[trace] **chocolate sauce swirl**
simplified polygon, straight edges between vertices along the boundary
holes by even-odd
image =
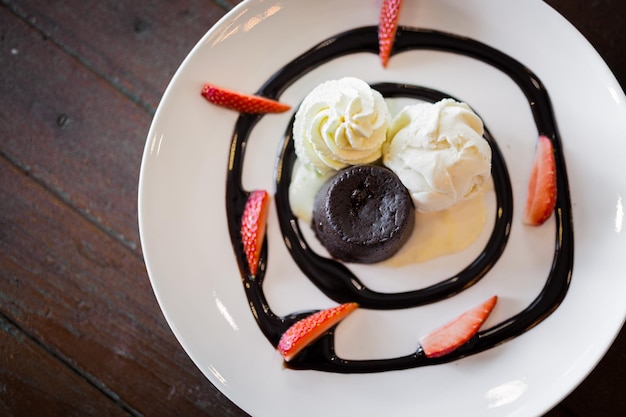
[[[295,369],[310,369],[346,373],[378,372],[411,368],[451,361],[486,350],[518,336],[541,322],[557,308],[567,293],[573,269],[573,227],[568,183],[561,142],[548,93],[538,77],[522,64],[504,53],[475,40],[441,32],[399,27],[393,54],[409,50],[426,49],[456,53],[480,60],[504,72],[516,83],[527,98],[539,135],[545,135],[552,140],[556,159],[558,192],[555,212],[556,226],[553,263],[542,290],[533,302],[519,313],[488,329],[481,331],[462,347],[443,357],[427,358],[418,346],[416,351],[406,356],[386,359],[354,360],[342,359],[335,354],[333,331],[329,332],[291,361],[288,366]],[[290,124],[286,130],[277,161],[275,203],[283,237],[292,258],[308,278],[325,294],[339,303],[355,301],[366,309],[391,309],[416,307],[455,295],[479,281],[495,264],[504,250],[509,237],[513,208],[512,190],[505,161],[496,141],[486,128],[485,136],[493,150],[492,170],[497,208],[494,226],[490,238],[479,256],[460,272],[429,287],[398,293],[379,293],[368,288],[342,263],[316,254],[308,246],[300,231],[298,221],[290,210],[288,192],[295,157]],[[268,262],[268,240],[264,241],[259,270],[255,276],[250,275],[240,239],[240,223],[248,192],[240,185],[246,144],[252,130],[262,116],[242,114],[237,120],[232,139],[226,185],[226,205],[230,236],[250,307],[259,327],[272,345],[276,346],[283,332],[296,321],[312,313],[302,312],[283,317],[273,313],[264,295],[263,284]],[[256,94],[277,99],[282,92],[305,73],[337,57],[360,52],[378,53],[377,26],[354,29],[325,40],[286,65],[273,75]],[[371,86],[387,97],[409,97],[432,102],[451,96],[446,93],[414,85],[381,83]]]

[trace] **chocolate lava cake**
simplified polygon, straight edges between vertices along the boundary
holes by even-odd
[[[374,263],[387,259],[396,253],[411,235],[415,220],[415,210],[409,192],[396,175],[387,168],[375,165],[362,165],[350,167],[340,171],[323,185],[315,197],[313,212],[312,226],[316,236],[334,258],[348,262],[365,263]]]

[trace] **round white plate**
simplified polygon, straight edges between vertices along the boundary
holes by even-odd
[[[281,357],[260,332],[248,307],[227,230],[224,198],[230,139],[238,113],[207,104],[198,92],[205,81],[252,94],[285,64],[328,37],[356,27],[377,25],[380,0],[307,1],[249,0],[238,5],[202,38],[180,67],[164,95],[148,135],[139,183],[139,219],[142,245],[152,285],[167,320],[185,350],[210,381],[239,406],[255,417],[356,415],[363,416],[526,416],[543,414],[561,400],[583,380],[607,350],[623,324],[626,313],[624,202],[626,182],[622,160],[626,150],[626,98],[609,70],[587,41],[565,20],[541,1],[465,0],[405,0],[400,19],[401,25],[445,31],[478,40],[517,58],[540,77],[551,96],[565,154],[572,199],[575,243],[574,271],[569,292],[560,307],[542,323],[517,338],[488,351],[447,364],[383,373],[349,375],[284,369]],[[554,217],[540,229],[522,226],[521,215],[537,131],[523,94],[505,75],[478,61],[440,52],[414,51],[393,56],[387,69],[382,68],[375,54],[361,53],[336,59],[303,76],[283,93],[280,100],[296,106],[308,91],[324,80],[354,75],[369,82],[396,81],[437,88],[468,102],[482,117],[500,145],[511,176],[515,206],[510,241],[498,264],[478,284],[451,299],[419,308],[390,311],[359,310],[342,323],[338,332],[338,352],[353,358],[386,358],[415,352],[419,337],[495,293],[501,298],[486,326],[496,324],[526,307],[542,288],[553,253]],[[269,219],[271,271],[266,278],[267,298],[278,315],[335,305],[305,278],[285,251],[273,210]],[[293,113],[263,116],[250,138],[243,178],[244,188],[273,189],[274,164],[281,138]],[[372,266],[358,269],[376,289],[393,291],[420,285],[420,275],[409,269]],[[472,247],[465,253],[414,267],[426,275],[465,263],[472,255]]]

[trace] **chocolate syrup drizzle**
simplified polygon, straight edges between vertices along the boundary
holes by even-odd
[[[520,335],[545,319],[560,305],[568,290],[573,268],[573,227],[568,183],[561,143],[548,94],[538,77],[522,64],[502,52],[475,40],[437,31],[399,27],[394,47],[394,54],[417,49],[439,50],[468,56],[482,61],[504,72],[518,85],[528,100],[539,134],[551,139],[555,150],[558,192],[555,213],[556,227],[553,262],[544,287],[532,303],[519,313],[488,329],[481,331],[462,347],[443,357],[427,358],[419,347],[409,355],[390,359],[349,360],[338,357],[334,349],[334,332],[330,331],[288,363],[289,368],[318,370],[345,373],[366,373],[405,369],[447,362],[484,351]],[[495,140],[486,129],[485,136],[493,150],[492,170],[497,208],[494,229],[483,251],[471,264],[457,274],[429,287],[400,293],[381,293],[370,290],[342,263],[316,254],[307,245],[289,205],[288,192],[295,157],[290,124],[286,131],[276,165],[276,187],[275,202],[281,230],[286,245],[293,259],[307,277],[325,294],[339,303],[355,301],[363,308],[378,309],[391,309],[415,307],[453,296],[479,281],[495,264],[504,250],[510,233],[513,208],[512,190],[506,164]],[[249,305],[259,327],[271,344],[276,346],[283,332],[296,321],[313,313],[308,311],[281,317],[273,313],[264,295],[263,284],[268,262],[268,242],[266,237],[262,250],[259,270],[254,277],[249,272],[240,237],[241,217],[249,192],[243,189],[241,179],[246,143],[253,128],[262,116],[243,114],[237,120],[232,139],[226,185],[226,206],[230,235]],[[273,75],[256,94],[277,99],[282,92],[305,73],[337,57],[360,52],[378,53],[377,26],[370,26],[347,31],[324,41],[295,59]],[[371,86],[387,97],[410,97],[432,102],[451,96],[435,90],[406,84],[381,83]]]

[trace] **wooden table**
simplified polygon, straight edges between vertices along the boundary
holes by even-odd
[[[245,415],[205,379],[174,338],[155,300],[144,265],[137,227],[137,181],[145,137],[160,96],[180,62],[199,38],[238,1],[225,0],[142,1],[138,0],[69,0],[65,1],[1,0],[0,19],[0,415],[19,416],[51,415],[72,416],[241,416]],[[591,375],[550,413],[550,417],[626,416],[626,333],[623,329],[613,346]],[[615,0],[550,0],[596,47],[624,87],[626,83],[626,2]]]

